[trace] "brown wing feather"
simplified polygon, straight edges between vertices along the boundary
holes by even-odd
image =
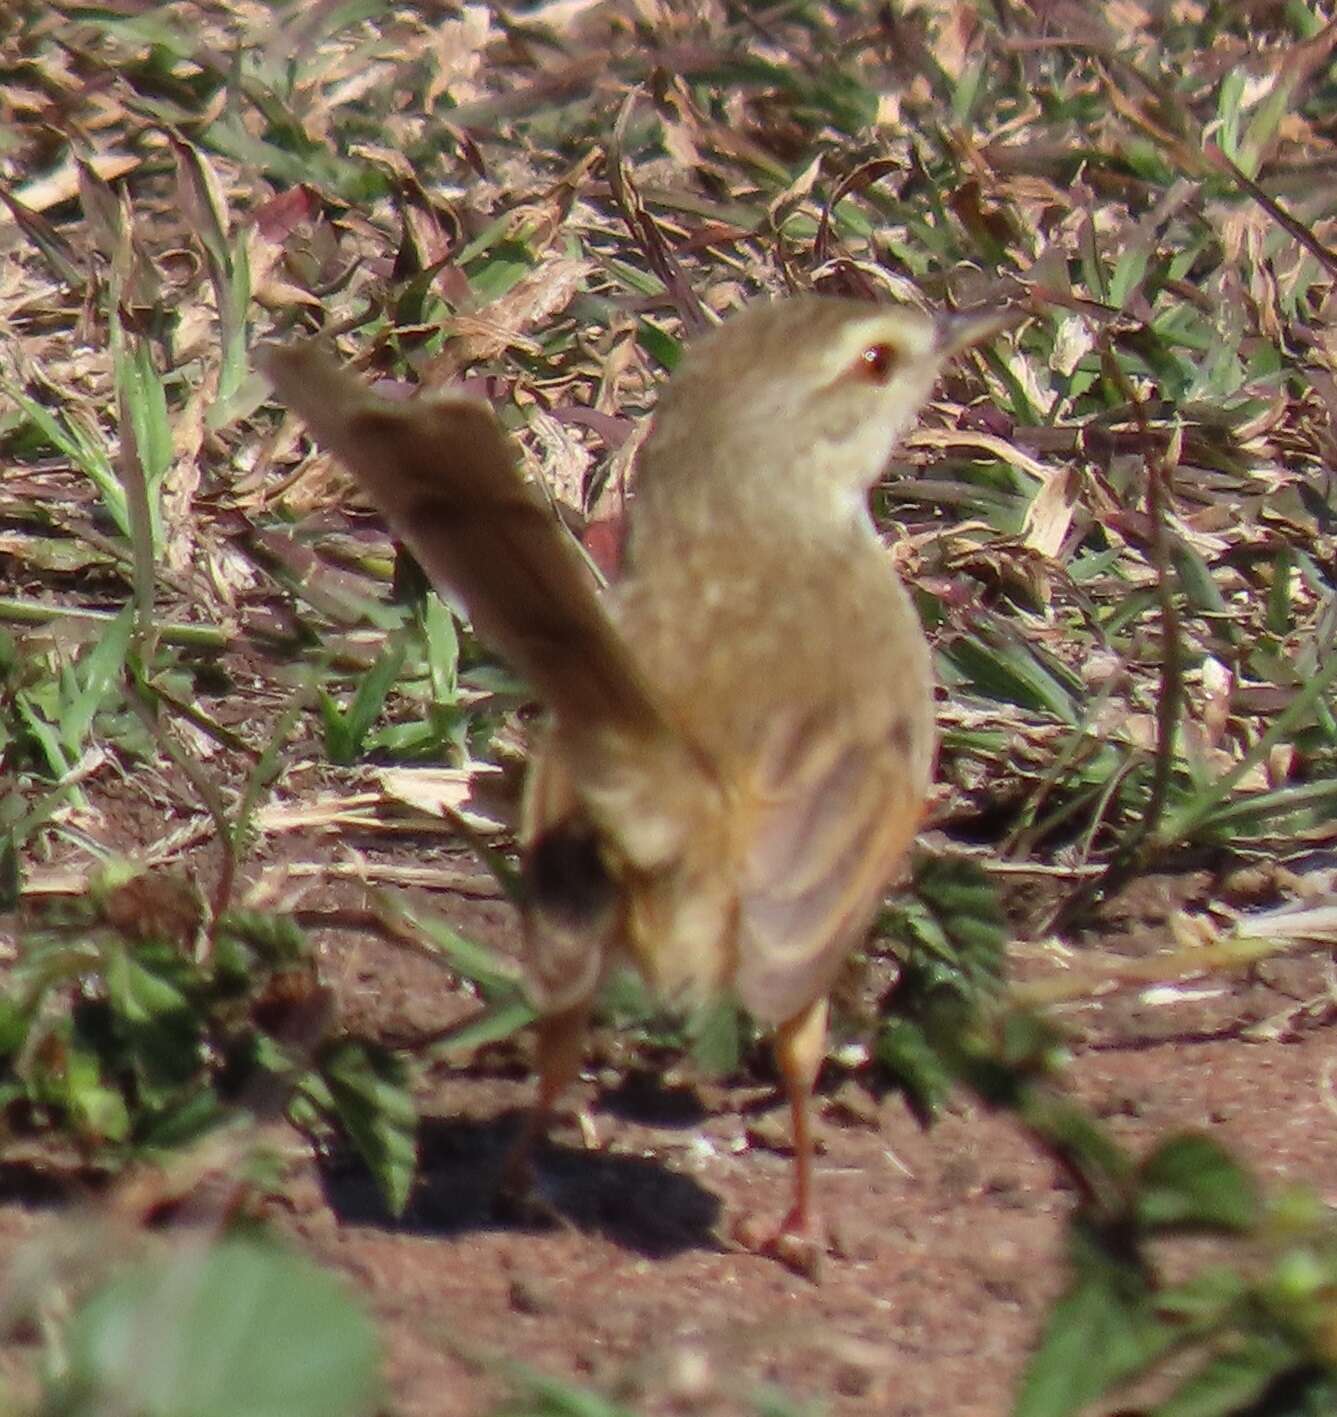
[[[781,728],[759,757],[740,888],[738,992],[743,1004],[761,1021],[778,1025],[793,1017],[829,989],[858,933],[867,927],[898,861],[917,831],[928,774],[909,764],[904,754],[889,752],[886,737],[869,737],[833,710],[797,727]]]
[[[525,482],[517,467],[514,444],[486,404],[459,395],[441,394],[397,404],[374,396],[313,344],[263,349],[260,364],[285,402],[306,420],[321,444],[348,465],[437,587],[462,601],[477,632],[515,667],[562,720],[587,726],[611,725],[637,736],[662,734],[666,725],[599,601],[588,572],[566,540],[551,511]]]

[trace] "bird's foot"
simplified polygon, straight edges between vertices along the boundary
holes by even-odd
[[[542,1146],[546,1131],[547,1109],[542,1109],[529,1117],[504,1159],[492,1206],[495,1217],[508,1223],[536,1229],[570,1228],[572,1223],[548,1192],[534,1165],[534,1153]],[[581,1108],[574,1114],[585,1150],[598,1151],[601,1145],[593,1119],[587,1109]]]
[[[531,1168],[522,1173],[507,1167],[491,1199],[494,1218],[507,1224],[534,1230],[552,1230],[568,1226],[570,1222],[562,1213],[555,1200],[546,1192]]]
[[[826,1245],[811,1217],[794,1210],[777,1225],[753,1213],[744,1214],[736,1219],[731,1229],[731,1238],[741,1248],[776,1260],[795,1273],[813,1282],[819,1282]]]
[[[506,1223],[532,1229],[554,1229],[566,1223],[553,1199],[545,1192],[533,1162],[535,1139],[527,1128],[505,1158],[492,1203],[493,1216]]]

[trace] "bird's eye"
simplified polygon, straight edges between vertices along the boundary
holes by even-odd
[[[861,353],[855,367],[855,372],[867,382],[880,385],[886,384],[899,367],[902,359],[902,351],[889,342],[879,342],[866,347]]]

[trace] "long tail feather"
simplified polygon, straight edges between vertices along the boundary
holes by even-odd
[[[478,634],[508,660],[564,723],[594,729],[609,725],[637,736],[658,736],[667,726],[600,602],[588,571],[564,538],[552,511],[520,476],[513,442],[484,402],[445,393],[396,404],[371,393],[313,344],[262,349],[258,361],[283,400],[307,422],[321,444],[349,467],[438,589],[462,601]]]

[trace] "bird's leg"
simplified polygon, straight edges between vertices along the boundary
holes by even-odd
[[[825,1050],[828,1002],[824,996],[778,1028],[773,1048],[791,1110],[794,1159],[794,1192],[791,1207],[777,1227],[759,1230],[744,1220],[735,1235],[746,1247],[772,1256],[809,1278],[816,1278],[821,1252],[812,1197],[813,1141],[810,1124],[810,1102]]]
[[[590,1003],[584,1001],[566,1010],[540,1018],[536,1026],[537,1037],[535,1066],[538,1077],[537,1096],[526,1116],[519,1136],[511,1148],[503,1166],[500,1197],[506,1206],[530,1207],[535,1197],[534,1150],[547,1133],[556,1105],[562,1094],[578,1075],[583,1059],[586,1029],[590,1012]]]
[[[796,1018],[781,1028],[775,1041],[775,1052],[790,1104],[795,1162],[795,1184],[793,1204],[781,1227],[783,1233],[812,1235],[815,1217],[812,1206],[813,1144],[810,1113],[813,1091],[825,1052],[828,1004],[824,995]]]
[[[828,1000],[823,996],[778,1029],[774,1045],[777,1062],[790,1104],[794,1153],[794,1196],[791,1208],[780,1227],[776,1240],[789,1235],[815,1243],[815,1216],[812,1203],[813,1142],[810,1121],[811,1099],[825,1050],[828,1009]]]

